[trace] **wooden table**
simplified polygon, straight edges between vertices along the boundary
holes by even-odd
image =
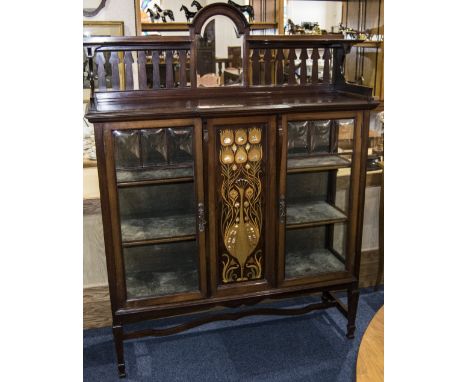
[[[356,382],[375,382],[384,381],[384,309],[383,305],[373,318],[366,331],[361,342],[358,355],[356,371]]]

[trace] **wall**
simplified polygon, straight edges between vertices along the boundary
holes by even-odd
[[[83,17],[83,21],[124,21],[124,34],[127,36],[132,36],[136,35],[134,2],[132,0],[107,0],[104,8],[94,17]],[[83,0],[83,6],[86,8],[95,6],[96,2],[95,0]]]
[[[331,26],[338,26],[341,21],[342,11],[342,1],[313,1],[289,0],[287,3],[285,18],[291,19],[294,23],[299,25],[303,22],[318,22],[321,28],[331,32]]]

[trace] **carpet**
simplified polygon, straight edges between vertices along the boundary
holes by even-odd
[[[221,321],[212,323],[175,335],[163,337],[152,337],[124,342],[127,378],[118,379],[115,354],[111,328],[84,330],[83,352],[84,382],[126,381],[197,382],[238,382],[283,382],[328,381],[347,382],[354,381],[357,355],[362,336],[375,313],[384,303],[383,288],[376,292],[369,288],[361,290],[356,323],[356,337],[352,340],[346,339],[346,320],[336,308],[312,312],[301,316],[249,316],[236,321]],[[275,307],[297,307],[320,300],[316,297],[301,297],[261,305]],[[159,320],[158,327],[169,326],[186,321],[186,316]],[[139,329],[154,326],[154,321],[126,326],[132,329]],[[202,317],[204,313],[191,316]],[[344,294],[339,294],[345,302]]]

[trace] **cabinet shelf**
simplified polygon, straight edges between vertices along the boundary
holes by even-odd
[[[156,179],[136,181],[129,182],[125,182],[117,183],[117,186],[120,188],[130,187],[147,186],[163,184],[189,183],[194,182],[194,178],[192,177],[183,177],[179,178],[174,178]]]
[[[123,246],[129,246],[151,244],[159,242],[170,242],[185,241],[195,237],[196,231],[196,219],[194,215],[171,215],[173,216],[132,219],[122,219],[121,226]]]
[[[153,23],[142,23],[141,28],[143,32],[166,31],[189,31],[189,24],[186,22],[166,22],[168,23],[160,22],[155,22]],[[250,24],[250,28],[253,30],[273,29],[277,28],[278,24],[274,22],[254,22]]]
[[[351,161],[339,155],[332,154],[328,155],[313,156],[300,158],[294,158],[288,159],[287,164],[288,166],[287,173],[295,173],[308,172],[329,170],[350,167]]]
[[[297,278],[316,275],[324,273],[345,271],[345,266],[343,262],[328,249],[323,248],[321,249],[317,249],[306,251],[292,251],[286,254],[285,271],[285,277],[289,279],[292,278]]]
[[[124,187],[125,186],[138,185],[143,183],[146,184],[150,184],[173,183],[193,180],[193,166],[189,167],[167,168],[137,169],[139,170],[127,170],[117,169],[116,174],[118,186]]]
[[[299,203],[292,204],[287,206],[287,223],[286,228],[290,229],[295,228],[301,228],[328,224],[339,223],[347,221],[347,217],[345,213],[331,204],[324,201],[313,201],[315,202],[303,203],[299,204]]]
[[[198,289],[198,270],[184,270],[160,272],[152,271],[147,271],[131,273],[128,273],[126,281],[127,287],[127,294],[129,298],[138,298],[150,296],[158,296],[171,295],[188,292],[197,291]]]

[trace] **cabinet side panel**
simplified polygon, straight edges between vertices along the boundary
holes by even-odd
[[[110,207],[108,192],[108,186],[107,173],[106,158],[104,146],[104,130],[102,124],[94,124],[95,134],[96,153],[97,159],[99,182],[101,206],[104,238],[105,243],[106,261],[109,285],[110,298],[113,317],[116,310],[122,307],[120,297],[115,287],[116,281],[115,263],[111,224]]]

